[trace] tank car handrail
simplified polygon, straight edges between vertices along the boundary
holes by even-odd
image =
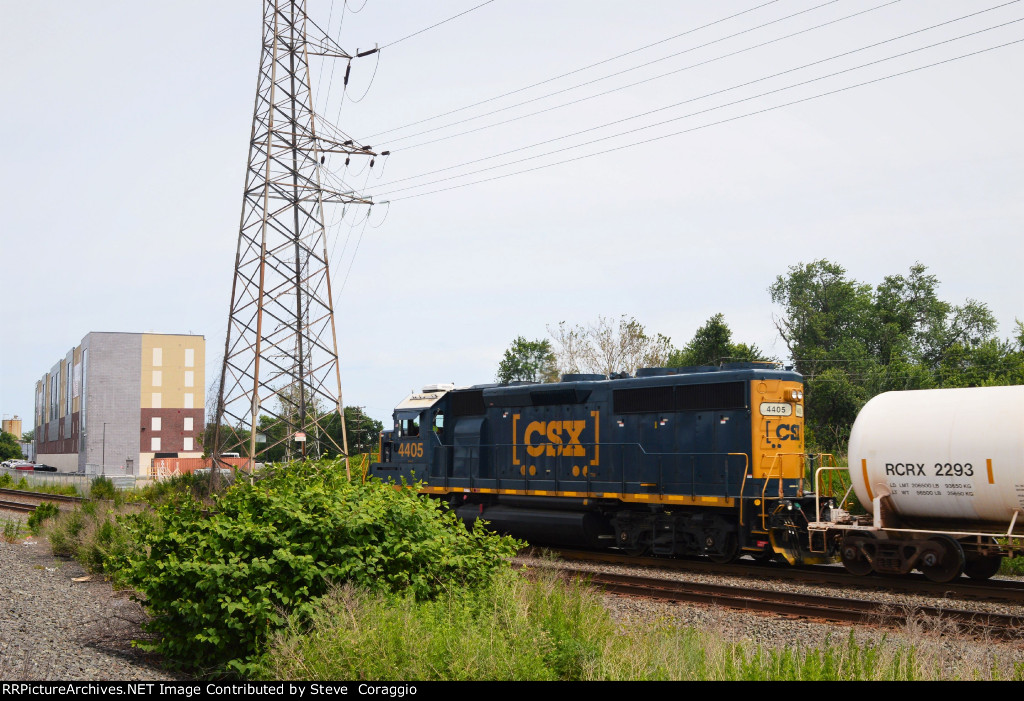
[[[814,488],[815,490],[815,520],[820,523],[822,521],[821,516],[820,499],[821,495],[819,487],[819,479],[822,472],[829,471],[849,470],[837,465],[831,466],[820,466],[815,472]],[[852,482],[839,504],[845,504],[846,500],[853,488]]]

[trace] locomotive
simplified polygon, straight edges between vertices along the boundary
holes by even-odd
[[[718,367],[646,368],[634,376],[570,374],[557,383],[514,382],[507,385],[429,385],[405,398],[394,411],[394,428],[381,433],[381,462],[370,465],[370,475],[399,484],[417,484],[421,492],[443,499],[468,524],[483,518],[493,528],[539,544],[615,549],[624,553],[675,556],[701,555],[724,564],[745,555],[797,564],[842,563],[852,574],[905,574],[917,568],[933,581],[946,582],[964,574],[980,580],[996,574],[1003,556],[1019,552],[1022,542],[1013,530],[1024,503],[1024,387],[882,393],[866,405],[854,425],[850,446],[850,470],[828,465],[824,457],[805,454],[802,376],[771,363],[730,363]],[[855,517],[845,508],[853,491],[869,513]],[[1000,416],[1003,446],[991,431],[993,406]],[[845,494],[831,493],[835,483],[851,485]]]
[[[651,368],[638,370],[635,377],[570,374],[557,383],[517,383],[456,388],[452,385],[430,385],[404,399],[394,411],[394,428],[381,434],[381,462],[370,465],[371,475],[398,483],[418,483],[421,491],[445,500],[467,524],[481,517],[498,530],[544,544],[615,548],[632,554],[704,555],[723,563],[745,554],[767,559],[779,553],[792,562],[817,562],[835,557],[835,542],[816,554],[809,548],[807,523],[816,503],[804,480],[803,387],[800,374],[765,363],[732,363],[717,367]],[[835,507],[834,500],[825,500],[826,511]]]

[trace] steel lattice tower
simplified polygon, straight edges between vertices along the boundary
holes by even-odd
[[[323,186],[321,168],[327,153],[375,155],[369,148],[318,133],[310,90],[308,57],[312,55],[353,59],[324,33],[308,38],[305,0],[263,0],[263,40],[234,273],[230,311],[211,454],[217,459],[229,451],[258,458],[271,448],[305,433],[314,453],[325,443],[344,455],[348,454],[324,220],[324,204],[372,203],[354,194]],[[335,413],[341,416],[342,446],[327,433],[324,424]],[[258,432],[266,438],[258,443]]]

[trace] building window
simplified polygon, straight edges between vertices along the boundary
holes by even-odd
[[[157,409],[161,408],[161,393],[157,392],[153,392],[151,396],[151,408]]]
[[[153,348],[153,360],[152,364],[154,367],[158,367],[162,366],[162,348]]]
[[[184,393],[184,408],[189,409],[194,408],[194,393]]]
[[[189,437],[185,437],[183,440],[183,451],[193,451],[193,438]]]
[[[184,387],[194,387],[194,371],[185,371],[184,376],[185,377],[184,382]]]
[[[155,452],[160,451],[161,447],[161,439],[158,437],[151,437],[151,451]]]
[[[160,387],[162,384],[162,371],[154,370],[152,373],[152,386],[156,387]]]
[[[154,431],[160,431],[161,429],[162,420],[161,417],[151,417],[151,429]]]
[[[195,367],[194,358],[194,349],[185,349],[185,358],[184,367]]]
[[[183,429],[185,432],[194,430],[193,417],[184,417],[183,422]]]

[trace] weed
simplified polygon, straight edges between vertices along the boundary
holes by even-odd
[[[47,520],[59,514],[59,509],[56,504],[49,502],[41,502],[28,517],[27,524],[34,536],[39,534],[43,523]]]
[[[5,519],[2,528],[2,537],[4,541],[10,544],[16,543],[20,536],[21,526],[20,521]]]

